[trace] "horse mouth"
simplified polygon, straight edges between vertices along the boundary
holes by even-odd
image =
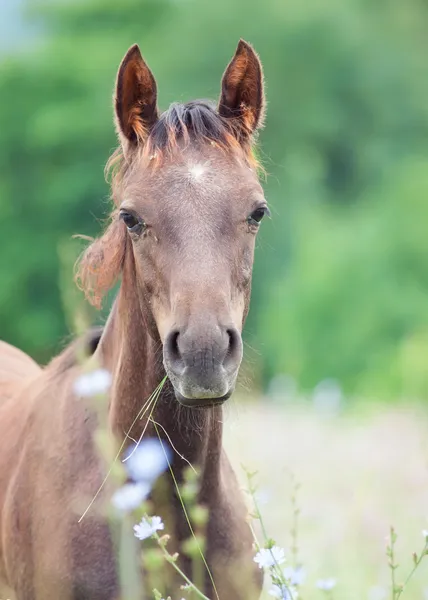
[[[184,397],[181,393],[175,390],[175,394],[176,398],[181,405],[187,408],[204,409],[213,407],[220,406],[231,396],[233,390],[232,389],[221,397],[217,398],[197,399]]]

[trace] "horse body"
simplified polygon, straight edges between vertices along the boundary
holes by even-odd
[[[0,355],[2,358],[0,364],[0,401],[4,401],[9,398],[16,396],[20,386],[27,380],[37,376],[40,372],[40,367],[27,355],[18,349],[0,340]]]
[[[6,401],[0,410],[0,436],[2,447],[0,455],[0,475],[1,543],[0,566],[3,580],[14,590],[18,599],[49,598],[80,598],[79,591],[88,581],[87,598],[115,598],[114,594],[106,594],[108,588],[114,590],[115,564],[114,555],[107,523],[90,517],[85,526],[79,528],[78,519],[82,503],[101,482],[102,469],[91,439],[94,427],[86,408],[70,391],[74,380],[78,373],[78,367],[60,370],[64,357],[60,356],[35,378],[20,387],[16,396]]]
[[[258,598],[262,578],[252,559],[252,537],[246,519],[246,508],[236,478],[222,446],[222,404],[232,393],[242,356],[241,330],[248,310],[255,234],[266,207],[251,159],[250,137],[260,121],[263,105],[261,66],[252,48],[242,41],[224,76],[219,112],[201,102],[175,106],[159,117],[156,106],[156,84],[137,47],[131,48],[120,66],[116,90],[116,119],[122,150],[113,192],[116,207],[109,228],[88,250],[82,260],[80,274],[84,290],[97,302],[121,275],[120,290],[103,332],[76,341],[42,370],[29,357],[3,343],[0,352],[0,575],[19,600],[114,600],[120,597],[114,542],[104,508],[113,490],[107,484],[89,513],[79,522],[80,516],[101,485],[105,469],[94,441],[99,417],[73,387],[83,368],[76,358],[84,347],[87,360],[110,371],[112,378],[106,425],[120,444],[127,434],[138,440],[147,424],[146,436],[157,436],[150,421],[135,419],[141,407],[166,374],[169,378],[157,403],[154,416],[176,452],[170,465],[179,483],[188,461],[200,469],[199,501],[209,509],[206,557],[216,589],[207,575],[204,590],[209,597],[224,600],[250,600]],[[166,503],[155,501],[154,511],[170,525],[171,543],[177,548],[191,533],[171,481]],[[182,568],[191,576],[188,562],[183,558]],[[163,592],[176,594],[176,584]]]
[[[71,361],[75,350],[71,347],[30,380],[19,383],[17,394],[4,402],[0,409],[0,437],[2,445],[0,456],[0,572],[4,582],[13,588],[19,600],[45,599],[117,599],[119,595],[114,549],[108,524],[98,515],[90,513],[78,524],[79,517],[101,483],[103,468],[93,441],[96,422],[88,407],[73,392],[73,386],[82,368]],[[210,510],[207,556],[219,596],[225,600],[250,598],[256,583],[240,582],[236,575],[251,564],[251,538],[246,522],[246,509],[233,471],[221,445],[222,407],[214,407],[194,415],[194,409],[175,406],[172,390],[166,389],[158,402],[156,417],[168,434],[178,452],[201,469],[200,501]],[[110,428],[123,438],[123,431],[129,431],[135,416],[127,389],[131,380],[140,391],[133,396],[136,413],[159,380],[159,364],[151,363],[144,348],[144,339],[153,345],[146,332],[134,330],[133,340],[137,339],[142,363],[134,358],[132,343],[123,345],[117,338],[114,318],[110,318],[94,357],[100,363],[122,374],[115,380],[109,413]],[[175,546],[190,536],[179,500],[172,493],[168,506],[155,507],[155,513],[175,524]],[[181,480],[186,463],[176,455],[171,464],[177,480]],[[130,430],[137,439],[146,424],[143,420]],[[212,585],[207,581],[205,592],[214,598]],[[150,423],[146,435],[156,435]]]

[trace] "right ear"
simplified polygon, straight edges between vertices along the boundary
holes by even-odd
[[[262,125],[264,113],[264,83],[262,65],[256,53],[250,44],[241,39],[236,51],[223,76],[221,96],[218,109],[221,116],[234,122],[237,130],[241,135],[250,136]]]
[[[142,57],[139,47],[135,44],[128,51],[123,59],[118,71],[114,101],[116,117],[116,126],[121,143],[125,150],[130,146],[135,146],[146,139],[151,129],[158,119],[157,98],[157,89],[156,82],[152,73]]]

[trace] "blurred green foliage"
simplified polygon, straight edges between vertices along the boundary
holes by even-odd
[[[252,309],[248,326],[251,346],[258,348],[265,382],[276,373],[289,373],[306,389],[327,377],[337,378],[348,392],[370,396],[426,396],[428,392],[428,235],[428,63],[428,7],[423,0],[365,0],[261,1],[247,0],[205,2],[193,0],[26,0],[27,19],[42,32],[32,46],[4,59],[0,66],[0,223],[1,251],[0,335],[44,362],[57,348],[67,329],[61,303],[59,256],[73,233],[96,235],[108,210],[108,189],[103,179],[103,166],[116,143],[112,124],[111,93],[118,63],[129,46],[137,40],[158,80],[161,106],[198,97],[218,97],[220,77],[241,36],[254,44],[264,62],[269,103],[266,127],[261,136],[261,150],[268,177],[265,190],[273,209],[273,221],[263,224],[256,261]],[[76,256],[81,246],[75,242]]]

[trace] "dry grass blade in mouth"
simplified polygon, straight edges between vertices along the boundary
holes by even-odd
[[[196,475],[197,474],[196,470],[190,462],[181,454],[178,451],[173,444],[171,439],[165,428],[158,422],[154,420],[152,416],[150,414],[149,419],[155,426],[156,426],[160,427],[163,431],[167,438],[169,443],[172,448],[180,458],[186,462],[193,471]]]
[[[157,388],[156,395],[152,395],[151,398],[154,398],[150,402],[145,409],[143,413],[139,412],[139,418],[142,419],[150,407],[150,412],[145,425],[143,431],[140,436],[130,454],[123,459],[123,462],[125,462],[131,458],[134,453],[137,449],[143,438],[147,429],[148,425],[151,420],[154,410],[162,388]],[[133,426],[135,422],[135,420],[130,429],[126,435],[128,438],[129,433]]]
[[[136,448],[141,441],[144,434],[161,392],[166,382],[167,376],[165,376],[138,413],[125,436],[123,441],[119,449],[108,470],[106,475],[97,491],[89,504],[79,519],[79,523],[82,521],[92,506],[102,490],[112,472],[113,469],[123,450],[131,431],[135,424],[147,411],[151,406],[151,411],[145,427],[137,443]]]

